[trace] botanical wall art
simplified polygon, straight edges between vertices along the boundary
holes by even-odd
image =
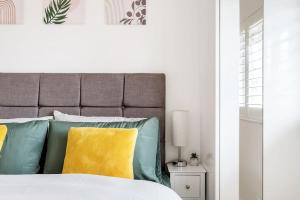
[[[25,0],[0,0],[0,24],[22,24],[23,22],[23,1]]]
[[[133,25],[146,25],[146,0],[105,0],[106,22],[108,24],[114,24]]]
[[[44,5],[43,20],[45,24],[80,24],[84,23],[85,14],[84,11],[85,7],[84,6],[85,0],[42,0],[44,1]]]

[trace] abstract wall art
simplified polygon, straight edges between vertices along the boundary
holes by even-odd
[[[85,0],[43,0],[44,2],[43,22],[46,24],[83,24],[85,19]]]
[[[0,0],[0,24],[22,24],[23,22],[23,0]]]
[[[107,24],[132,25],[146,25],[146,0],[105,0],[105,4],[106,22]]]

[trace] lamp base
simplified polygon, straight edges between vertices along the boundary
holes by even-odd
[[[174,166],[179,167],[186,167],[187,165],[187,161],[183,160],[176,160],[178,161],[174,161],[173,164]]]
[[[173,162],[173,165],[177,167],[186,167],[187,165],[187,161],[186,161],[182,159],[181,158],[181,148],[183,147],[179,146],[178,149],[178,159]]]

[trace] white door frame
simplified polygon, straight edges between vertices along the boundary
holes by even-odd
[[[239,104],[238,75],[240,38],[239,35],[240,20],[239,13],[239,0],[216,0],[216,72],[216,117],[216,175],[215,194],[216,200],[239,200]]]

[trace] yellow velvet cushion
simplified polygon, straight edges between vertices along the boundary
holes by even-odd
[[[63,169],[63,173],[79,173],[101,175],[118,177],[132,179],[134,178],[133,169],[134,150],[138,133],[138,129],[134,128],[133,129],[115,128],[69,128],[67,146]]]
[[[0,125],[0,152],[1,150],[3,145],[7,132],[7,127],[4,125]]]

